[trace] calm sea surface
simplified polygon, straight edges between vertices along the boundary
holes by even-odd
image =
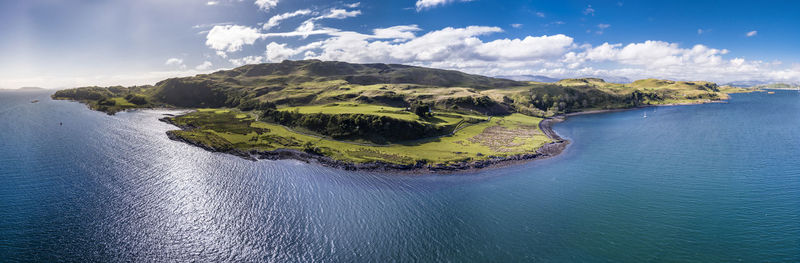
[[[89,110],[79,103],[49,100],[47,92],[0,92],[0,261],[204,261],[335,261],[346,262],[383,261],[591,261],[800,262],[800,94],[794,90],[772,93],[734,94],[729,103],[651,108],[613,113],[577,116],[555,126],[556,131],[573,142],[563,154],[555,158],[515,166],[455,175],[404,176],[340,171],[294,161],[247,161],[236,157],[213,153],[168,139],[163,132],[175,128],[156,120],[166,112],[150,111],[124,113],[111,116]]]

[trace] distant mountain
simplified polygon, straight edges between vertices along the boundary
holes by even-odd
[[[595,75],[591,75],[593,76],[584,76],[579,78],[594,79],[601,79],[605,81],[605,82],[614,83],[618,83],[625,84],[632,83],[632,80],[629,79],[625,77],[619,76],[596,75]]]
[[[764,84],[751,86],[752,88],[765,89],[800,89],[800,85],[795,83],[796,84],[784,83],[773,83],[769,84]]]
[[[280,82],[288,84],[312,81],[344,80],[352,84],[366,85],[381,84],[397,84],[402,83],[446,87],[497,88],[526,85],[521,82],[463,73],[458,71],[437,69],[395,64],[384,64],[380,63],[368,64],[358,64],[334,61],[307,60],[293,61],[287,60],[280,63],[271,63],[247,65],[230,70],[221,71],[210,74],[210,78],[219,77],[230,77],[240,79],[256,78],[268,76],[281,76]]]
[[[500,76],[494,76],[497,78],[508,79],[518,81],[533,81],[538,82],[551,83],[559,81],[561,79],[553,78],[541,75],[502,75]]]
[[[723,84],[724,85],[735,87],[749,87],[768,84],[770,83],[769,81],[753,80],[743,80],[739,81],[735,81]]]
[[[508,79],[518,81],[530,81],[548,83],[554,83],[563,80],[558,78],[553,78],[541,75],[501,75],[494,77],[499,78]],[[601,79],[606,82],[613,83],[620,83],[625,84],[633,82],[626,77],[616,76],[590,75],[592,76],[582,76],[574,79]]]
[[[0,91],[38,91],[45,90],[44,88],[36,87],[19,87],[21,88],[11,89],[0,88]]]

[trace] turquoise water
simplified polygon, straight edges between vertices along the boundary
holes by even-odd
[[[729,103],[650,108],[621,112],[571,117],[554,128],[573,143],[559,157],[515,166],[456,175],[403,176],[339,171],[295,161],[251,161],[206,151],[167,139],[163,132],[174,128],[157,120],[165,111],[124,112],[112,117],[88,110],[79,103],[49,100],[46,93],[0,92],[0,261],[357,261],[670,261],[741,261],[800,262],[800,93],[779,90],[775,93],[734,94]]]

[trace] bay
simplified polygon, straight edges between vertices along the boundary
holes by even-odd
[[[163,132],[176,128],[156,120],[170,111],[151,110],[105,115],[74,102],[49,100],[47,92],[0,92],[0,261],[371,261],[685,261],[689,262],[734,261],[800,262],[800,94],[793,90],[770,93],[733,94],[729,102],[686,106],[654,107],[611,113],[575,116],[555,126],[557,132],[572,142],[562,156],[513,166],[449,175],[401,175],[343,171],[290,160],[253,162],[169,140]]]

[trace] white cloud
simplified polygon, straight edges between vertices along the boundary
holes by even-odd
[[[582,52],[568,52],[564,57],[563,62],[568,65],[567,73],[575,74],[623,76],[633,79],[647,78],[651,77],[682,80],[705,80],[723,82],[738,80],[767,80],[786,79],[798,75],[792,70],[775,70],[777,63],[766,63],[759,61],[748,61],[741,58],[726,59],[722,57],[730,52],[726,49],[720,49],[710,48],[704,45],[695,45],[690,48],[682,48],[678,44],[661,41],[646,41],[639,43],[631,43],[626,45],[605,43],[596,47],[586,46]],[[599,66],[604,68],[594,68]]]
[[[623,47],[621,44],[611,44],[605,43],[597,47],[587,49],[586,51],[577,55],[590,61],[600,62],[605,61],[613,61],[621,64],[642,66],[646,68],[680,67],[691,66],[718,66],[723,64],[723,60],[720,55],[728,54],[728,50],[709,48],[703,45],[696,45],[689,49],[680,48],[678,44],[661,41],[647,41],[640,43],[635,43],[629,44]]]
[[[266,50],[267,61],[272,62],[279,62],[297,54],[299,51],[290,48],[286,48],[286,44],[279,44],[275,42],[272,42],[267,45]]]
[[[414,32],[422,30],[416,25],[402,25],[400,26],[395,26],[387,28],[378,28],[373,30],[374,38],[391,39],[401,39],[399,40],[415,38]]]
[[[758,32],[754,30],[753,31],[747,32],[746,35],[747,37],[751,37],[756,36]]]
[[[478,36],[501,32],[501,28],[473,26],[462,28],[447,28],[429,32],[417,38],[413,33],[420,30],[416,25],[375,29],[373,36],[347,31],[332,33],[333,37],[294,49],[283,44],[269,43],[267,50],[269,61],[277,61],[301,54],[307,58],[367,63],[372,62],[417,64],[430,66],[450,62],[450,67],[459,67],[465,65],[479,65],[485,62],[507,62],[537,60],[543,60],[549,58],[558,58],[573,46],[573,39],[564,35],[529,37],[522,39],[502,39],[486,42],[480,40]]]
[[[361,3],[360,2],[357,2],[353,3],[344,5],[349,8],[355,8],[359,7]]]
[[[211,6],[218,5],[219,3],[219,1],[208,1],[206,4],[206,5]]]
[[[445,28],[440,30],[428,32],[427,34],[400,43],[378,39],[373,40],[376,36],[365,35],[352,32],[336,32],[333,37],[321,42],[320,47],[321,51],[317,58],[327,60],[338,60],[362,62],[386,62],[407,63],[417,61],[437,61],[450,58],[457,59],[464,57],[478,57],[475,47],[483,43],[476,36],[484,35],[503,31],[499,28],[495,27],[471,26],[464,28]]]
[[[348,11],[344,9],[337,9],[335,8],[330,10],[327,14],[314,18],[314,20],[325,19],[343,19],[357,16],[361,14],[361,10],[356,10]]]
[[[544,18],[545,16],[546,15],[542,12],[536,12],[536,14],[535,12],[536,16],[541,17],[539,18]]]
[[[255,3],[259,8],[260,9],[266,12],[278,5],[279,0],[256,0]]]
[[[263,37],[263,36],[257,29],[249,27],[237,25],[219,25],[213,27],[206,36],[206,45],[215,50],[225,52],[235,52],[240,50],[244,44],[251,45],[257,40]]]
[[[166,60],[165,65],[170,66],[175,66],[180,69],[182,70],[186,68],[186,66],[184,63],[183,59],[175,58],[170,58]]]
[[[523,60],[547,58],[556,58],[562,56],[565,52],[573,46],[573,38],[561,34],[557,34],[559,35],[534,37],[528,36],[523,39],[500,39],[485,43],[476,47],[476,52],[482,56],[493,59],[502,60]]]
[[[183,60],[178,58],[170,58],[166,60],[165,65],[170,66],[177,65],[181,65],[183,64]]]
[[[281,44],[274,42],[272,42],[267,45],[265,55],[266,53],[266,61],[271,62],[279,62],[291,58],[291,57],[302,53],[307,52],[312,49],[315,49],[320,47],[321,42],[314,42],[304,46],[294,49],[288,48],[286,44]],[[314,55],[312,51],[312,54],[307,55]]]
[[[423,10],[432,8],[437,6],[444,5],[455,2],[468,2],[473,0],[418,0],[415,5],[417,11],[421,11]]]
[[[361,14],[361,10],[347,10],[334,8],[329,10],[326,14],[309,19],[303,22],[295,30],[290,32],[262,33],[256,28],[238,25],[215,25],[207,32],[205,45],[215,50],[217,55],[226,58],[228,53],[240,51],[244,45],[253,45],[257,40],[272,37],[299,37],[306,38],[312,35],[331,34],[340,30],[324,27],[318,28],[314,21],[325,19],[343,19],[357,16]],[[274,16],[268,20],[269,21],[261,26],[266,30],[278,25],[283,20],[296,16],[312,14],[313,12],[307,9],[303,9]],[[278,1],[260,0],[255,2],[267,5],[271,3],[277,4]]]
[[[312,13],[311,10],[307,9],[303,9],[292,12],[286,13],[285,13],[271,17],[262,27],[264,30],[268,30],[280,24],[281,21],[294,17],[299,16],[308,15]]]
[[[194,68],[199,71],[202,71],[210,69],[213,65],[210,61],[205,61],[199,65],[198,65]]]
[[[248,64],[255,64],[264,63],[266,59],[262,56],[247,56],[237,59],[230,59],[229,62],[235,66],[240,66]]]
[[[514,28],[520,28],[524,25],[517,23],[513,24],[510,25]]]

